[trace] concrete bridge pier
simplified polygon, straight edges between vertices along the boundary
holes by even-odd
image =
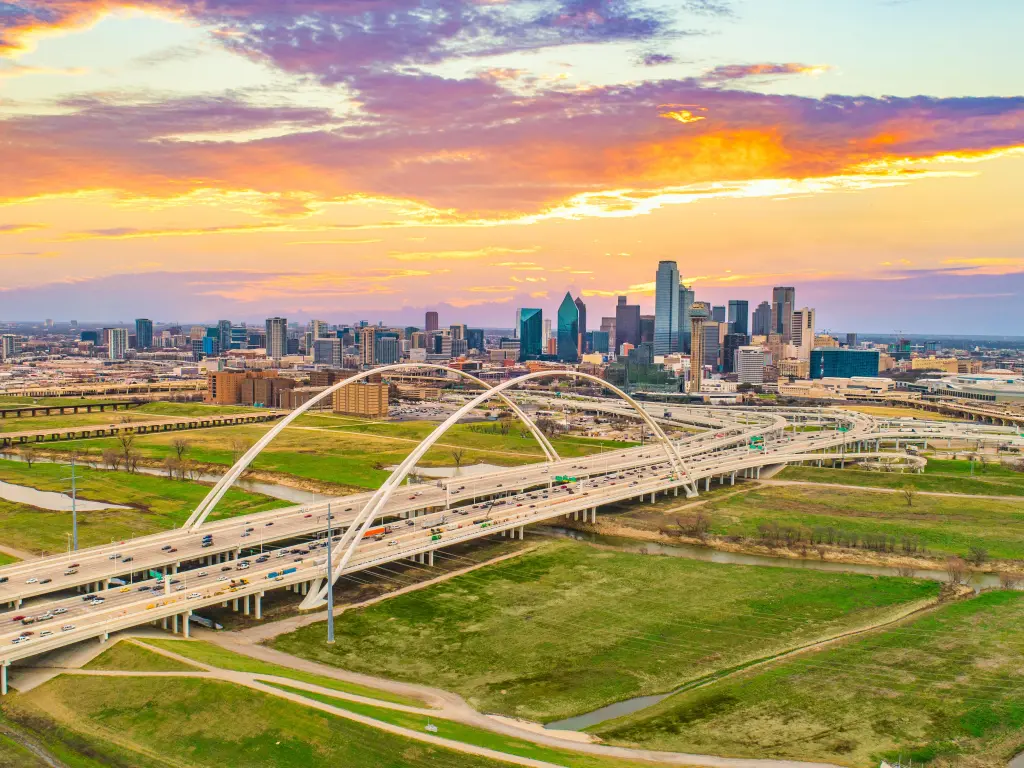
[[[192,614],[192,610],[190,610],[182,614],[183,624],[182,631],[183,637],[187,639],[190,638],[190,618]]]
[[[705,478],[705,490],[707,493],[710,489],[710,484],[711,480],[710,476],[709,476]]]
[[[242,598],[243,602],[243,613],[246,617],[250,615],[250,595],[246,595]]]
[[[5,659],[0,666],[0,695],[7,695],[8,691],[8,669],[10,662]]]
[[[434,552],[432,549],[428,554],[428,562],[427,564],[432,567],[434,566]]]
[[[259,592],[254,595],[254,602],[255,604],[254,609],[255,617],[258,621],[262,619],[262,600],[264,596],[265,592]]]

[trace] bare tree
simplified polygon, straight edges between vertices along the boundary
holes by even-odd
[[[986,548],[980,545],[971,545],[969,549],[967,557],[968,562],[977,567],[981,566],[988,558],[988,552]]]
[[[180,470],[180,459],[170,456],[163,461],[163,466],[167,473],[168,478],[173,479]]]
[[[38,460],[38,453],[33,446],[27,446],[19,451],[24,463],[31,469],[32,465]]]
[[[915,498],[918,492],[913,486],[907,485],[902,488],[902,493],[908,507],[912,507]]]
[[[1005,571],[999,574],[1000,584],[1003,589],[1012,590],[1018,589],[1024,579],[1024,574],[1016,572],[1011,572]]]
[[[234,438],[231,442],[231,447],[233,459],[233,463],[238,461],[243,455],[249,451],[253,444],[253,441],[243,438]]]
[[[457,469],[461,468],[465,455],[465,450],[461,448],[456,448],[451,450],[451,455],[454,461],[456,468]]]
[[[120,446],[122,455],[126,458],[131,454],[135,440],[135,436],[134,432],[128,431],[123,431],[118,436],[118,442]]]
[[[915,573],[915,568],[912,566],[905,565],[897,566],[896,571],[898,576],[908,578],[913,577]]]
[[[170,444],[175,453],[178,461],[182,461],[186,453],[188,453],[192,446],[190,441],[183,437],[173,438]]]
[[[103,450],[101,458],[104,464],[108,470],[116,470],[119,468],[122,458],[121,454],[116,450],[112,448],[108,448]]]
[[[954,556],[947,559],[946,566],[946,570],[948,578],[950,584],[958,585],[964,583],[967,572],[967,565],[965,561],[958,557]]]

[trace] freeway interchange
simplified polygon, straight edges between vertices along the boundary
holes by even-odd
[[[881,454],[881,442],[896,443],[930,439],[1013,440],[1005,434],[947,422],[888,423],[854,412],[820,409],[739,410],[657,406],[664,424],[704,430],[672,441],[685,472],[678,472],[665,445],[657,443],[578,458],[523,466],[436,483],[403,486],[388,502],[344,569],[344,575],[405,558],[431,558],[434,550],[496,534],[522,536],[525,526],[570,515],[595,517],[601,505],[677,492],[688,484],[735,481],[736,476],[759,477],[762,468],[835,459],[840,452],[845,460]],[[156,622],[186,631],[192,611],[228,603],[260,617],[262,596],[269,589],[289,588],[305,594],[325,581],[329,548],[333,566],[340,561],[337,541],[372,497],[368,492],[319,503],[206,522],[197,530],[185,528],[0,568],[0,601],[9,608],[0,615],[0,662],[6,689],[6,668],[11,662],[135,626]],[[605,401],[578,404],[580,408],[615,412],[619,405]],[[326,538],[328,504],[331,511],[335,546],[329,547]],[[566,475],[576,479],[569,484],[555,479]],[[799,431],[810,424],[819,426],[818,431]],[[907,457],[914,467],[924,462]]]

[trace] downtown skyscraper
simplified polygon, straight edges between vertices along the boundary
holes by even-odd
[[[666,355],[680,350],[680,332],[682,325],[680,314],[680,285],[678,268],[675,261],[659,261],[655,285],[655,311],[654,354],[659,355]]]

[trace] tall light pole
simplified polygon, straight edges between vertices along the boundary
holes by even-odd
[[[326,564],[327,592],[327,611],[328,615],[327,622],[328,627],[327,644],[335,644],[333,589],[331,581],[332,573],[332,525],[331,506],[328,502],[327,511],[327,540],[328,542]]]

